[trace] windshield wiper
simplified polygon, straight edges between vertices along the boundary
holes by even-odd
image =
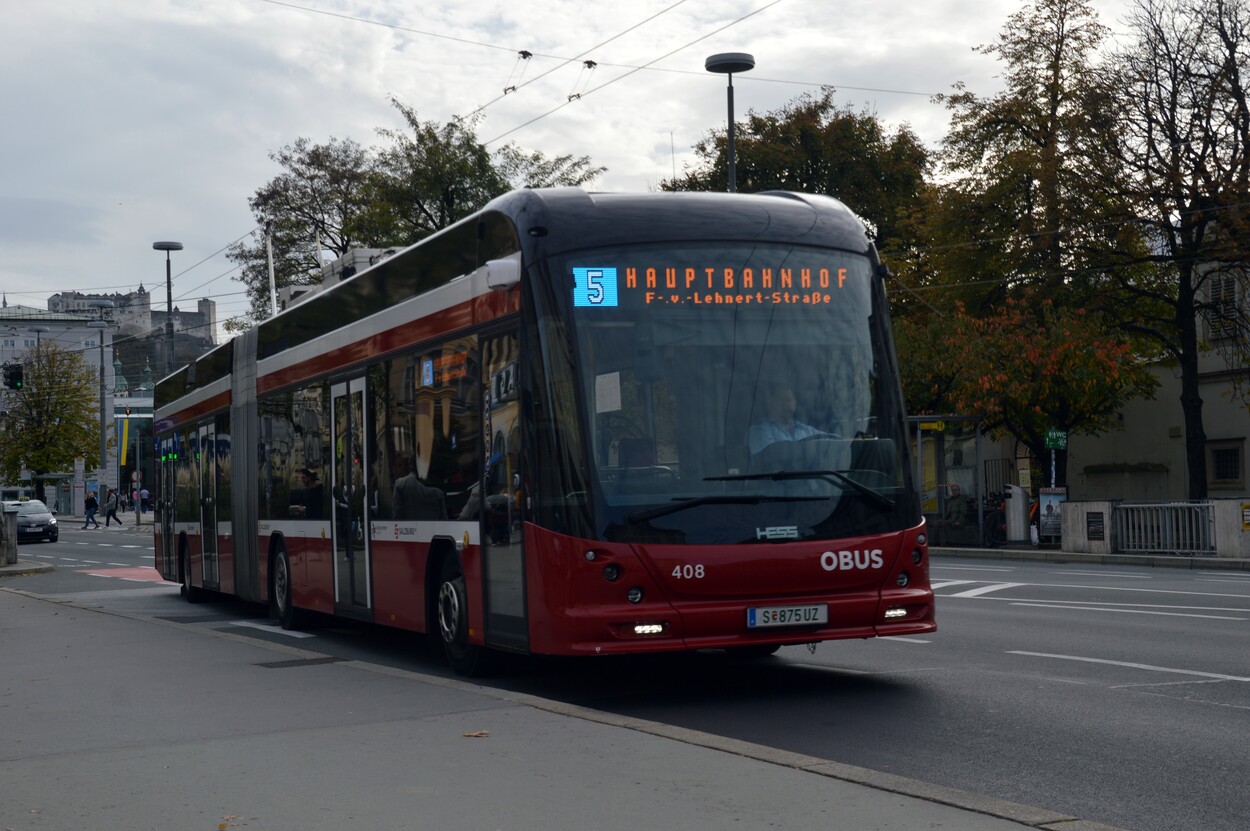
[[[813,470],[811,471],[780,471],[765,473],[705,477],[705,481],[734,481],[765,480],[778,481],[808,479],[818,479],[830,482],[831,484],[848,486],[865,497],[878,508],[885,510],[893,510],[896,506],[895,501],[876,490],[868,487],[839,471],[831,470]]]
[[[626,517],[629,522],[637,522],[655,518],[699,506],[713,504],[762,504],[768,502],[825,501],[827,497],[809,496],[780,496],[746,495],[737,496],[725,495],[716,495],[712,496],[696,497],[679,500],[671,504],[633,512]]]

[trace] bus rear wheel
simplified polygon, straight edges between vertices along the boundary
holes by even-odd
[[[438,631],[444,654],[448,663],[456,673],[466,676],[481,675],[487,670],[488,661],[486,649],[469,643],[468,608],[468,597],[464,573],[458,557],[451,555],[444,558],[440,571],[436,608]]]
[[[284,630],[296,629],[301,617],[293,604],[291,578],[292,574],[288,555],[283,544],[278,543],[273,562],[270,592],[272,613]]]
[[[194,604],[201,603],[205,599],[204,590],[192,585],[190,559],[188,551],[184,545],[181,549],[179,558],[181,577],[181,595],[190,603]]]

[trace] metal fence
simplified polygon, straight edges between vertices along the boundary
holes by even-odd
[[[1181,503],[1119,504],[1113,508],[1114,540],[1115,550],[1124,552],[1160,553],[1215,556],[1216,552],[1214,504],[1210,502],[1179,502]]]

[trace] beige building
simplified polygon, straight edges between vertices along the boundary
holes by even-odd
[[[1153,400],[1134,400],[1120,411],[1123,429],[1094,437],[1073,436],[1069,438],[1068,457],[1069,500],[1181,501],[1189,498],[1183,415],[1180,403],[1180,369],[1171,365],[1160,365],[1152,369],[1160,385]],[[1250,301],[1243,277],[1227,276],[1209,280],[1207,302],[1230,305],[1240,317],[1240,324],[1230,324],[1227,329],[1200,322],[1200,334],[1212,347],[1199,361],[1203,424],[1205,433],[1208,497],[1215,499],[1250,496],[1247,443],[1250,436],[1250,366],[1232,367],[1223,353],[1230,350],[1237,328],[1247,330]]]

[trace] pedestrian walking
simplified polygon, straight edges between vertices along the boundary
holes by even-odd
[[[95,496],[94,492],[88,492],[84,501],[85,519],[83,529],[93,526],[99,528],[99,524],[95,517],[99,507],[99,503]]]
[[[112,520],[116,522],[120,527],[122,524],[117,514],[120,498],[116,489],[110,489],[106,501],[106,520],[105,527],[109,527]]]
[[[149,509],[149,504],[150,494],[147,488],[145,487],[139,491],[140,501],[140,512],[145,514]]]

